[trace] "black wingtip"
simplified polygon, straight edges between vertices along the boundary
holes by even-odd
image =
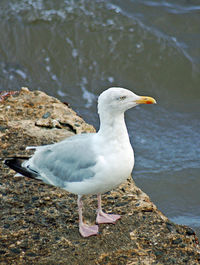
[[[12,158],[7,158],[4,162],[4,164],[8,166],[8,167],[25,176],[33,179],[36,179],[38,175],[36,173],[32,172],[29,171],[29,170],[22,166],[22,164],[24,161],[30,159],[26,157],[10,157]]]
[[[15,170],[17,167],[21,167],[21,165],[23,161],[22,160],[20,161],[15,157],[11,157],[13,158],[7,158],[4,162],[4,164],[11,168]]]

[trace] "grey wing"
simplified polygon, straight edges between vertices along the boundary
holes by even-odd
[[[84,134],[71,137],[61,142],[38,149],[33,156],[25,165],[28,168],[34,171],[38,172],[38,178],[45,182],[56,186],[63,187],[65,186],[66,182],[78,182],[88,178],[92,178],[95,174],[93,167],[95,166],[96,162],[95,154],[92,147],[92,140],[93,134]]]

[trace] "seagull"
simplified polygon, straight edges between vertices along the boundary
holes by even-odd
[[[98,234],[98,224],[107,223],[115,224],[118,219],[120,219],[120,215],[114,214],[108,214],[103,211],[101,205],[101,194],[109,191],[117,187],[125,181],[131,174],[134,164],[134,153],[129,138],[124,118],[125,111],[140,104],[155,104],[156,102],[154,98],[146,96],[138,96],[128,89],[117,87],[111,87],[99,95],[98,100],[98,112],[100,120],[100,130],[96,133],[88,133],[75,135],[57,143],[43,146],[30,147],[27,149],[36,149],[32,157],[25,159],[14,157],[6,158],[5,164],[19,173],[27,177],[39,180],[51,185],[59,187],[74,194],[78,195],[79,231],[82,237],[87,237]],[[97,195],[98,203],[96,225],[89,225],[83,221],[83,208],[82,195],[93,195]]]

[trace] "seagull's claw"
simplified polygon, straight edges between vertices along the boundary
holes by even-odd
[[[112,214],[107,214],[102,211],[99,211],[97,215],[96,222],[96,223],[100,224],[104,224],[109,223],[115,224],[117,220],[121,218],[121,216],[120,215]]]
[[[81,236],[85,237],[89,237],[94,235],[98,235],[98,225],[88,226],[90,225],[84,224],[80,224],[79,227],[79,231],[81,235]]]

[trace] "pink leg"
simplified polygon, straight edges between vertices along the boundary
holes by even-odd
[[[111,214],[107,214],[102,211],[101,204],[101,194],[98,194],[98,207],[97,214],[96,223],[101,224],[106,223],[110,223],[115,224],[116,221],[121,218],[120,215]]]
[[[82,215],[83,203],[81,199],[81,197],[79,194],[78,199],[78,203],[79,219],[79,230],[80,234],[84,237],[88,237],[93,235],[97,235],[98,233],[98,225],[96,225],[90,226],[84,223],[83,220]]]

